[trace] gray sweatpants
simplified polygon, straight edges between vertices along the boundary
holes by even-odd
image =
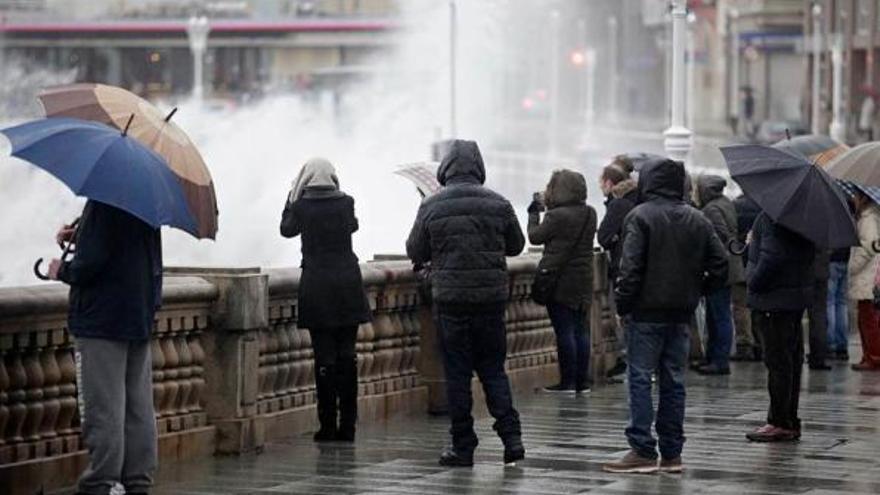
[[[89,466],[79,479],[79,491],[87,494],[106,495],[118,483],[122,483],[128,493],[146,493],[151,486],[157,465],[157,433],[152,390],[152,364],[149,341],[130,341],[93,338],[77,338],[75,342],[79,406],[83,440],[89,454]]]

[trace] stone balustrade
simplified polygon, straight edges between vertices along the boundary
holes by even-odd
[[[268,438],[301,434],[314,428],[314,370],[309,332],[296,325],[299,269],[169,269],[151,344],[154,378],[153,390],[163,463],[213,453],[235,453],[261,449]],[[66,331],[67,289],[58,284],[0,290],[0,487],[13,486],[10,495],[33,493],[42,487],[48,490],[72,484],[86,461],[79,433],[76,376],[72,337]],[[421,303],[417,281],[407,261],[385,261],[362,264],[364,282],[374,319],[359,328],[357,339],[360,421],[369,422],[403,413],[442,412],[445,408],[445,384],[430,309]],[[509,358],[507,364],[514,387],[531,387],[556,379],[555,339],[544,308],[530,301],[529,292],[539,256],[529,255],[510,259],[511,295],[506,314]],[[607,305],[604,257],[597,257],[594,302],[591,316],[594,374],[599,377],[618,354],[614,319]]]

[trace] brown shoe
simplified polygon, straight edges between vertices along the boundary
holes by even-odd
[[[658,472],[658,463],[656,459],[652,459],[641,456],[634,450],[630,450],[625,456],[618,461],[607,463],[602,466],[603,471],[613,473],[634,473],[650,474]]]
[[[880,371],[880,366],[874,364],[869,362],[864,361],[857,364],[853,364],[851,367],[852,370],[857,371]]]
[[[773,425],[767,424],[751,432],[746,434],[748,440],[756,442],[784,442],[797,440],[800,437],[796,431],[782,428]]]
[[[671,473],[682,473],[684,469],[680,455],[679,457],[672,459],[661,459],[659,466],[660,472]]]

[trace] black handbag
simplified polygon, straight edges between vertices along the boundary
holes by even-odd
[[[553,301],[561,276],[566,267],[573,257],[578,246],[583,239],[583,235],[590,218],[589,214],[584,222],[580,232],[575,241],[569,250],[562,264],[557,268],[553,269],[545,268],[539,269],[535,276],[532,286],[530,295],[532,300],[536,303],[545,306]]]

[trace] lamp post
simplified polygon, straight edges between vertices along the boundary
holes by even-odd
[[[695,129],[695,125],[696,91],[696,50],[695,43],[696,15],[692,12],[687,15],[688,26],[687,35],[687,91],[688,95],[687,102],[687,126],[691,129]]]
[[[550,88],[550,123],[549,152],[551,157],[558,157],[559,119],[560,85],[560,12],[554,9],[550,14],[551,27],[550,60],[550,75],[551,79]]]
[[[813,30],[812,85],[811,122],[811,132],[816,135],[821,133],[820,109],[821,103],[821,67],[822,45],[821,22],[822,8],[820,4],[814,3],[812,8],[813,24]]]
[[[450,100],[450,133],[452,138],[457,137],[457,27],[457,6],[455,0],[450,0],[449,4],[450,10]]]
[[[608,102],[610,110],[609,113],[610,120],[615,121],[617,117],[618,72],[618,21],[616,17],[612,16],[607,19],[608,29],[608,52],[610,73],[609,76],[609,87]]]
[[[587,89],[585,97],[586,99],[586,121],[588,130],[593,130],[595,123],[595,106],[596,66],[597,57],[594,49],[590,48],[585,50],[585,61],[587,72]]]
[[[686,161],[692,147],[692,133],[686,126],[685,119],[686,89],[686,75],[685,58],[687,27],[687,9],[685,0],[672,0],[672,9],[671,7],[673,39],[671,50],[672,68],[672,87],[671,96],[672,108],[670,125],[664,133],[664,145],[667,155],[675,160]]]
[[[732,9],[729,14],[731,49],[730,82],[730,117],[736,128],[736,132],[739,128],[739,118],[740,110],[739,99],[740,83],[739,79],[740,65],[740,45],[738,21],[739,13],[737,9]]]
[[[204,94],[203,68],[204,64],[204,56],[207,46],[207,41],[210,30],[210,26],[207,18],[203,16],[199,17],[193,17],[189,19],[186,30],[193,59],[194,74],[192,96],[198,101],[203,100]]]
[[[846,128],[843,116],[843,36],[838,33],[835,37],[832,49],[833,81],[832,120],[829,131],[831,137],[837,141],[844,142],[846,135]]]

